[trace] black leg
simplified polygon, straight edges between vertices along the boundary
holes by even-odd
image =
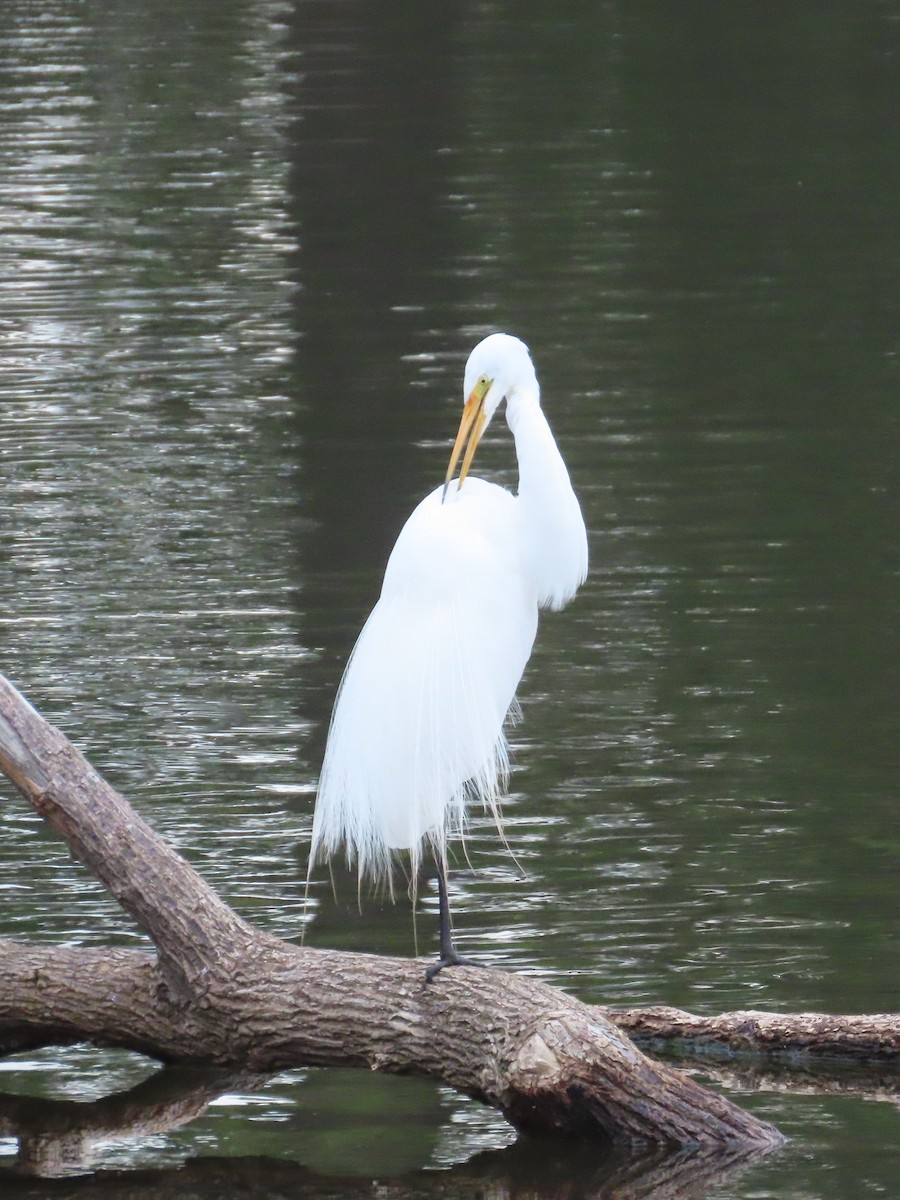
[[[445,864],[438,863],[439,925],[440,947],[440,959],[449,962],[457,956],[453,944],[446,872]]]
[[[438,874],[439,909],[440,917],[440,959],[426,971],[426,983],[430,983],[440,971],[446,967],[455,965],[478,966],[483,965],[458,954],[453,943],[446,875],[446,863],[436,859]]]

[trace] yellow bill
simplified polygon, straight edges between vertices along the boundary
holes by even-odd
[[[461,454],[462,460],[459,477],[459,487],[461,487],[468,473],[476,450],[487,423],[487,417],[485,411],[485,399],[492,385],[492,380],[482,376],[477,382],[466,401],[446,474],[442,498],[443,503]]]

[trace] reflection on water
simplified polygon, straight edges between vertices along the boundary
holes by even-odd
[[[44,1180],[76,1176],[101,1163],[104,1170],[85,1183],[92,1195],[107,1189],[118,1195],[123,1176],[105,1173],[127,1167],[116,1144],[131,1127],[141,1127],[155,1154],[152,1185],[157,1192],[171,1186],[180,1195],[189,1179],[192,1194],[241,1195],[264,1188],[266,1194],[315,1195],[383,1195],[386,1187],[399,1196],[488,1193],[494,1196],[558,1195],[559,1179],[580,1195],[653,1196],[662,1185],[667,1196],[698,1195],[746,1170],[763,1155],[724,1149],[623,1148],[523,1141],[498,1150],[495,1137],[479,1151],[477,1128],[469,1128],[465,1162],[457,1162],[452,1128],[435,1142],[436,1121],[450,1097],[427,1091],[424,1082],[406,1079],[382,1080],[356,1072],[311,1072],[285,1074],[270,1082],[222,1069],[184,1067],[163,1069],[126,1092],[87,1104],[0,1096],[0,1121],[17,1132],[24,1142],[19,1174],[5,1174],[13,1195],[35,1195],[34,1176]],[[204,1156],[187,1160],[176,1129],[191,1117],[195,1140],[204,1144]],[[220,1157],[220,1138],[231,1123],[248,1153]],[[129,1186],[142,1186],[132,1155]],[[355,1161],[348,1163],[343,1143],[352,1137]],[[203,1109],[215,1108],[217,1121],[207,1122]],[[291,1140],[291,1153],[286,1154],[285,1125]]]
[[[297,633],[296,580],[283,571],[306,524],[289,482],[294,470],[282,434],[294,404],[288,371],[298,337],[291,323],[295,238],[285,192],[291,54],[283,47],[285,4],[262,3],[223,22],[214,54],[200,21],[179,32],[176,60],[165,51],[177,34],[170,18],[148,31],[146,12],[114,6],[96,26],[64,3],[16,6],[20,20],[6,34],[9,92],[19,100],[0,137],[4,175],[20,182],[3,193],[7,248],[16,265],[6,276],[3,341],[4,574],[17,599],[2,606],[7,669],[13,674],[22,647],[28,659],[21,683],[140,804],[161,831],[193,853],[235,899],[269,919],[294,896],[296,865],[283,851],[297,836],[280,798],[312,786],[296,779],[295,760],[308,723],[270,683],[309,656]],[[127,927],[93,882],[76,877],[57,845],[42,842],[31,883],[48,894],[38,935],[104,938]],[[34,821],[13,811],[6,838],[13,861],[34,841]],[[34,909],[14,907],[11,930],[32,930]],[[244,880],[229,873],[234,860],[257,866]],[[280,930],[293,933],[297,917],[286,912]],[[80,892],[82,904],[51,900]]]
[[[312,800],[334,689],[401,521],[442,474],[459,407],[464,354],[487,329],[505,326],[531,342],[549,414],[592,530],[592,575],[571,609],[544,619],[524,686],[506,828],[515,862],[478,818],[451,882],[461,948],[562,984],[589,1000],[870,1011],[897,1008],[895,840],[898,587],[896,540],[898,166],[886,87],[888,4],[852,19],[819,5],[815,28],[749,28],[738,13],[708,25],[647,2],[552,15],[497,5],[373,8],[352,0],[255,0],[198,5],[8,0],[0,16],[4,121],[0,133],[0,619],[1,667],[240,911],[280,936],[298,937]],[[12,796],[2,811],[2,933],[51,941],[128,941],[140,935]],[[141,1161],[173,1162],[186,1152],[292,1154],[312,1089],[357,1090],[343,1077],[315,1085],[316,1073],[275,1082],[254,1107],[221,1105]],[[897,1158],[869,1109],[780,1101],[753,1101],[849,1170],[851,1144],[867,1150],[854,1178],[891,1190]],[[367,897],[360,913],[353,878],[337,874],[338,904],[326,879],[313,880],[312,944],[412,953],[411,906]],[[449,1165],[509,1139],[502,1121],[423,1084],[424,1138],[396,1149],[395,1165]],[[145,1064],[56,1051],[11,1064],[9,1086],[48,1095],[138,1083]],[[478,458],[485,474],[514,484],[512,441],[494,426]],[[775,1195],[807,1186],[801,1161],[752,1175]],[[416,931],[422,953],[434,945],[437,897],[425,880]],[[366,1080],[388,1112],[404,1108],[390,1084]]]

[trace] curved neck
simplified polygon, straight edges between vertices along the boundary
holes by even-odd
[[[514,436],[519,467],[518,497],[522,540],[540,606],[561,608],[574,594],[587,573],[587,538],[581,510],[572,488],[567,469],[539,403],[539,391],[535,380],[534,386],[518,390],[507,399],[507,421]]]
[[[506,419],[514,437],[519,470],[518,496],[541,498],[548,490],[551,494],[561,488],[571,489],[568,473],[546,418],[540,406],[540,394],[536,379],[533,386],[518,389],[507,398]]]

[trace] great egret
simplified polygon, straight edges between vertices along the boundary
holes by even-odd
[[[509,770],[503,726],[534,643],[539,608],[561,609],[587,576],[586,527],[565,466],[540,405],[540,390],[527,345],[513,336],[496,332],[472,350],[465,369],[463,413],[444,483],[421,501],[403,527],[388,561],[379,599],[361,633],[347,665],[333,711],[315,809],[309,868],[345,847],[348,862],[356,861],[359,875],[390,881],[395,852],[408,851],[414,880],[426,844],[437,863],[440,912],[440,957],[427,979],[446,966],[463,962],[453,944],[447,895],[447,837],[463,833],[469,801],[479,800],[500,825],[499,801]],[[477,478],[467,478],[478,442],[503,400],[519,464],[518,494]],[[458,481],[452,478],[462,456]]]

